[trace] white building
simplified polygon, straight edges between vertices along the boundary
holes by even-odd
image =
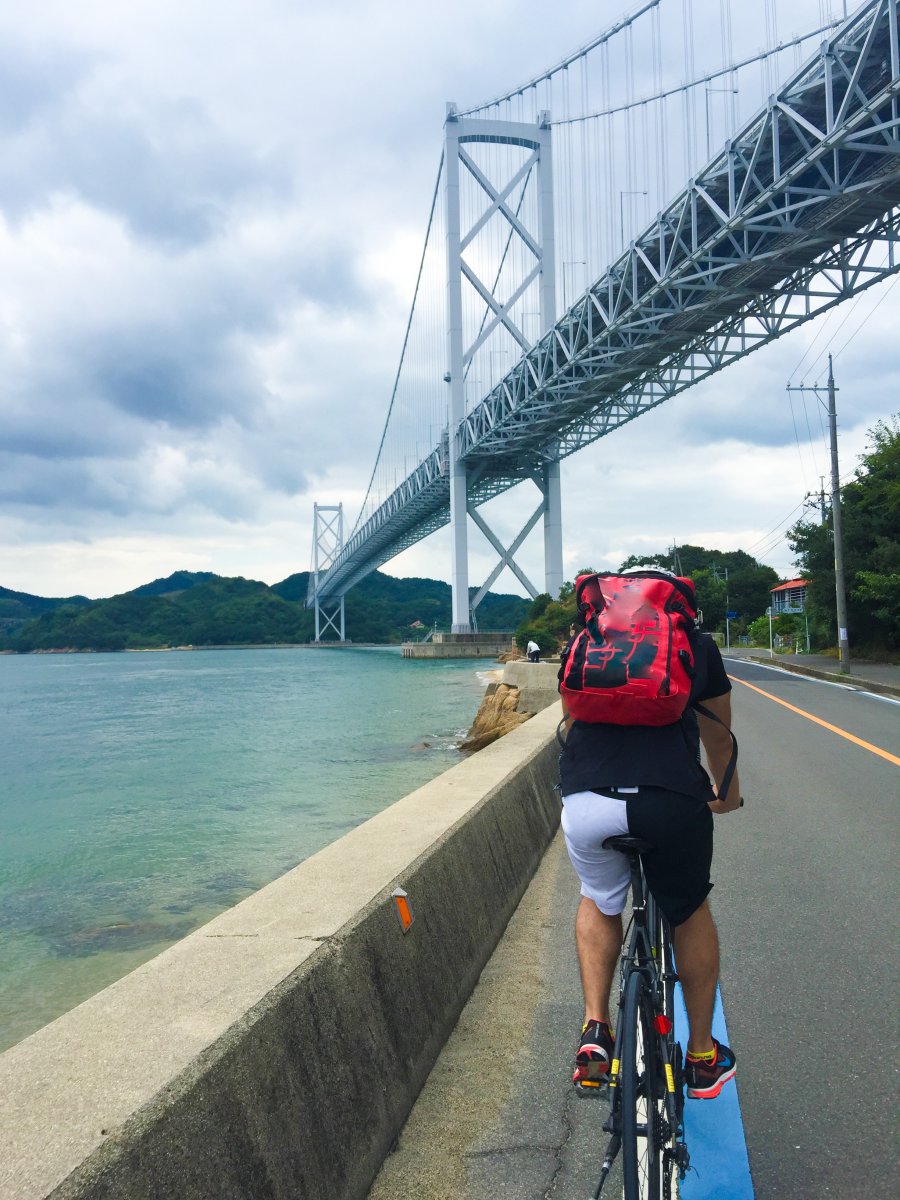
[[[804,579],[797,579],[780,584],[770,590],[772,613],[773,617],[783,614],[799,614],[805,611],[808,581]]]

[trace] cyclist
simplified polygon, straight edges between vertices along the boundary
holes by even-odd
[[[734,1052],[712,1037],[712,1021],[719,966],[718,935],[709,907],[713,815],[733,811],[741,805],[738,774],[734,772],[726,795],[720,797],[700,761],[701,741],[713,776],[722,780],[732,753],[730,683],[716,642],[698,631],[693,640],[695,674],[688,708],[680,720],[665,726],[624,726],[572,720],[562,699],[567,738],[560,762],[563,831],[569,856],[581,882],[581,899],[576,917],[575,938],[585,1005],[584,1023],[572,1082],[601,1079],[608,1071],[614,1042],[609,1013],[610,991],[623,940],[622,915],[630,878],[627,857],[601,846],[608,836],[629,834],[651,842],[655,849],[641,857],[649,889],[672,926],[677,967],[690,1026],[684,1066],[688,1097],[714,1099],[735,1073]],[[699,701],[719,722],[692,709]]]

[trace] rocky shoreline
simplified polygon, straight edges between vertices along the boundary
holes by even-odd
[[[557,662],[530,663],[520,659],[506,663],[500,680],[489,683],[477,714],[465,741],[461,743],[460,750],[466,753],[473,753],[494,742],[550,705],[558,702],[557,679]]]

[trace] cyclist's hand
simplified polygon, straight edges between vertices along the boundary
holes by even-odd
[[[721,814],[734,811],[743,806],[744,802],[743,797],[736,797],[727,801],[717,799],[708,803],[710,809],[713,814]]]

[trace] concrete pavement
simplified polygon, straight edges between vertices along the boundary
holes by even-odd
[[[393,1154],[386,1161],[370,1193],[370,1200],[545,1200],[582,1200],[593,1193],[608,1137],[600,1129],[607,1112],[605,1100],[580,1099],[570,1085],[570,1063],[583,1017],[572,930],[579,892],[561,837],[557,835],[422,1091]],[[621,1180],[613,1177],[603,1192],[621,1195]]]

